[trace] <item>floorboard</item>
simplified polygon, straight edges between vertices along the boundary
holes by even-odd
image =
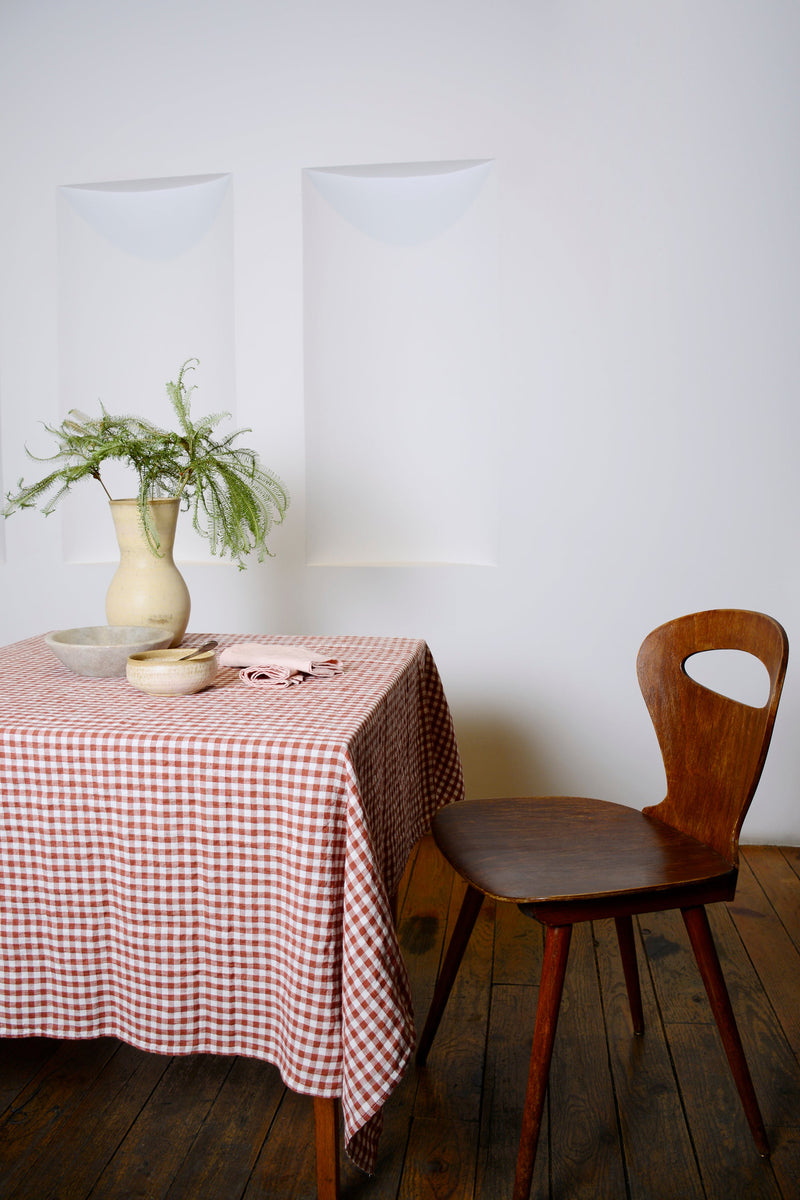
[[[711,907],[709,914],[772,1146],[771,1159],[760,1160],[754,1149],[679,915],[667,913],[643,917],[636,924],[646,1029],[643,1037],[633,1037],[613,923],[599,922],[575,930],[532,1191],[533,1200],[751,1200],[800,1200],[800,848],[744,847],[736,902]],[[172,1058],[149,1055],[108,1038],[74,1044],[39,1038],[0,1041],[0,1200],[315,1200],[314,1115],[309,1100],[286,1091],[274,1067],[253,1060],[205,1056]],[[343,1157],[342,1200],[501,1200],[511,1194],[542,953],[541,930],[512,907],[486,901],[425,1069],[412,1066],[387,1105],[377,1173],[368,1179]],[[408,968],[418,1026],[424,1021],[443,951],[464,890],[428,838],[416,850],[399,891],[399,936]]]

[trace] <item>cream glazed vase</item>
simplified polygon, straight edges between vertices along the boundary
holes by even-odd
[[[161,545],[159,555],[154,554],[149,547],[138,511],[136,499],[112,500],[110,506],[120,551],[120,563],[112,579],[106,598],[106,615],[109,625],[151,625],[173,632],[172,646],[179,645],[187,627],[190,611],[190,598],[187,586],[173,560],[173,546],[180,501],[176,497],[148,501]]]

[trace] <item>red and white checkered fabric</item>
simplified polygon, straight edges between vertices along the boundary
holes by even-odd
[[[345,637],[270,638],[264,641],[298,642],[344,660],[343,675],[289,689],[254,690],[241,683],[235,670],[221,670],[214,687],[191,697],[152,698],[132,689],[124,679],[89,679],[70,674],[37,638],[0,649],[0,1036],[115,1037],[152,1052],[242,1054],[271,1061],[293,1091],[342,1099],[347,1150],[362,1169],[374,1169],[383,1104],[407,1067],[415,1036],[407,978],[387,900],[396,888],[411,849],[439,806],[462,797],[463,783],[450,712],[427,644],[409,639]],[[221,646],[243,638],[216,635]]]

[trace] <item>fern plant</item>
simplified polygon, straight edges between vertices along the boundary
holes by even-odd
[[[93,418],[73,409],[59,426],[44,426],[56,440],[57,450],[52,456],[40,457],[26,451],[33,460],[53,464],[51,471],[30,485],[20,479],[16,491],[7,493],[3,514],[6,518],[17,510],[40,506],[45,515],[51,513],[74,484],[88,477],[98,481],[111,499],[101,475],[101,465],[108,460],[125,461],[138,475],[137,497],[140,516],[150,549],[156,555],[160,553],[159,539],[147,503],[150,499],[167,496],[179,498],[184,509],[191,511],[194,528],[208,540],[213,555],[228,556],[244,570],[246,557],[255,550],[260,562],[268,555],[267,536],[274,525],[282,522],[289,504],[289,493],[278,477],[262,466],[255,451],[235,444],[239,437],[250,430],[237,430],[222,437],[215,429],[230,413],[218,413],[193,421],[191,414],[191,395],[197,385],[187,385],[187,373],[196,369],[199,360],[190,358],[181,367],[176,380],[165,385],[179,427],[172,432],[136,416],[114,416],[101,405],[101,417]]]

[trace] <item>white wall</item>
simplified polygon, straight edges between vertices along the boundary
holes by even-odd
[[[232,179],[233,357],[226,392],[218,345],[174,345],[170,363],[145,336],[98,397],[113,410],[132,379],[152,400],[189,354],[201,358],[198,395],[209,409],[229,408],[294,494],[289,518],[273,539],[276,559],[240,574],[230,566],[189,563],[184,571],[193,596],[193,630],[373,632],[424,636],[434,651],[451,701],[472,794],[546,790],[601,795],[637,805],[662,798],[662,768],[633,670],[637,647],[647,631],[674,615],[711,606],[753,607],[778,616],[792,638],[800,629],[796,544],[800,263],[800,8],[791,0],[603,0],[405,0],[292,0],[7,0],[0,8],[0,429],[4,489],[27,469],[21,445],[44,446],[35,421],[60,419],[66,367],[63,246],[59,249],[59,189],[67,185],[227,174]],[[498,439],[475,482],[474,506],[497,510],[491,565],[313,566],[307,562],[304,396],[305,353],[303,178],[309,167],[492,162],[500,350],[486,360],[485,412],[464,412],[468,430],[488,415]],[[65,561],[61,518],[22,514],[4,523],[0,567],[0,634],[5,642],[60,626],[100,623],[112,564]],[[791,665],[770,759],[745,833],[746,839],[800,843],[797,796],[799,679]],[[425,435],[412,402],[407,417]]]

